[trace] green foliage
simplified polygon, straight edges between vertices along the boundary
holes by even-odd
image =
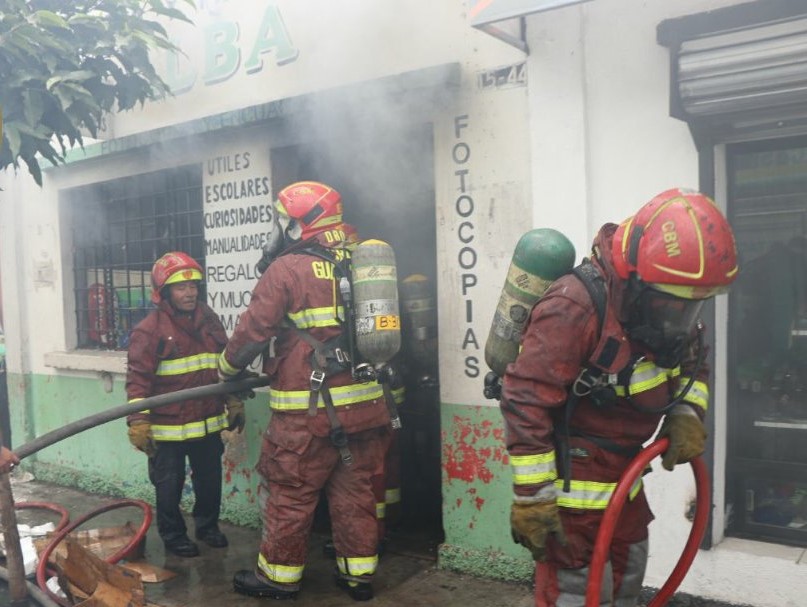
[[[3,136],[0,151],[0,170],[23,161],[36,182],[41,186],[42,178],[37,155],[41,155],[55,165],[62,161],[66,151],[75,145],[82,145],[82,131],[96,137],[106,115],[111,112],[127,110],[170,93],[166,83],[158,76],[148,53],[158,49],[177,50],[169,40],[161,22],[174,19],[190,22],[184,13],[160,0],[0,0],[0,106],[2,110]],[[191,8],[193,0],[184,0]]]

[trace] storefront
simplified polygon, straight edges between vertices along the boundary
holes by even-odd
[[[688,185],[713,194],[736,228],[742,275],[731,296],[719,298],[706,314],[714,375],[709,423],[713,513],[707,538],[682,589],[694,595],[767,607],[794,607],[807,592],[803,567],[807,498],[803,389],[805,324],[802,240],[807,236],[807,126],[803,12],[795,3],[777,0],[741,4],[734,0],[625,0],[410,3],[404,13],[358,0],[323,4],[315,20],[300,3],[264,0],[247,21],[233,3],[200,2],[197,29],[177,28],[188,58],[164,64],[177,96],[110,120],[105,139],[72,152],[66,166],[47,171],[41,191],[22,177],[2,176],[0,252],[13,436],[16,445],[77,418],[124,402],[126,332],[144,315],[150,265],[165,249],[184,249],[204,263],[207,299],[230,328],[249,301],[269,203],[283,185],[301,178],[321,179],[342,191],[346,217],[363,236],[387,239],[396,249],[399,277],[422,273],[433,286],[438,312],[439,379],[412,400],[408,422],[410,456],[402,499],[440,543],[439,564],[474,574],[528,580],[533,563],[509,534],[510,474],[498,406],[482,397],[485,340],[515,242],[531,227],[554,227],[570,237],[581,259],[600,224],[620,221],[664,188]],[[113,495],[152,498],[142,457],[126,445],[124,422],[114,422],[40,452],[31,466],[38,477]],[[657,520],[651,525],[651,555],[646,584],[659,587],[666,580],[689,532],[694,486],[688,468],[658,470],[644,479]],[[255,462],[269,413],[264,393],[248,404],[247,432],[227,445],[224,517],[235,523],[257,525]]]

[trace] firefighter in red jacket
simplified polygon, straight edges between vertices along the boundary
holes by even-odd
[[[233,581],[237,593],[282,600],[295,598],[299,590],[315,508],[322,488],[327,496],[336,551],[337,583],[356,600],[369,600],[373,595],[371,580],[378,562],[376,508],[372,479],[383,472],[383,457],[390,439],[390,421],[381,386],[375,381],[360,383],[334,356],[343,349],[345,311],[339,289],[339,278],[332,262],[348,254],[343,230],[341,197],[335,190],[319,182],[299,182],[282,189],[275,204],[277,223],[272,234],[281,236],[268,244],[264,252],[264,269],[250,301],[218,363],[222,380],[237,379],[245,367],[275,339],[273,357],[264,356],[263,371],[273,378],[268,398],[272,413],[258,464],[268,494],[263,507],[263,535],[256,568],[237,572]],[[315,346],[328,351],[327,361],[311,359]]]
[[[602,322],[591,295],[581,280],[571,273],[558,279],[533,308],[517,360],[508,366],[503,381],[501,405],[514,484],[511,524],[514,539],[530,549],[536,561],[536,607],[584,607],[589,567],[599,523],[619,477],[662,421],[658,437],[669,437],[670,445],[662,457],[663,467],[669,470],[703,453],[707,434],[703,422],[709,398],[705,354],[698,314],[705,300],[725,291],[737,275],[735,244],[730,226],[712,201],[703,194],[675,188],[657,196],[621,225],[605,224],[595,239],[589,267],[606,297]],[[638,480],[616,526],[600,600],[602,605],[635,606],[641,589],[647,558],[648,525],[653,517]]]
[[[195,501],[192,512],[196,538],[213,547],[228,546],[227,538],[218,527],[221,500],[223,445],[220,434],[223,429],[242,431],[244,424],[244,406],[237,397],[214,396],[169,404],[153,411],[144,410],[127,418],[130,443],[148,455],[148,475],[155,488],[157,525],[166,550],[181,557],[193,557],[199,554],[198,545],[188,537],[180,506],[186,474],[186,458],[190,464]],[[158,307],[132,329],[128,353],[127,394],[130,403],[152,396],[217,383],[217,360],[227,341],[225,329],[214,311],[199,299],[199,284],[203,278],[201,266],[184,252],[170,252],[158,259],[152,270],[152,300]]]

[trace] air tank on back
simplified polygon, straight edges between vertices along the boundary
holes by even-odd
[[[355,313],[355,328],[356,348],[365,360],[374,365],[386,363],[397,353],[401,345],[401,333],[397,283],[397,273],[395,255],[390,245],[383,241],[371,239],[358,243],[352,253],[351,269],[353,288],[353,302]]]
[[[526,326],[531,309],[544,293],[552,282],[572,269],[575,259],[574,245],[561,233],[550,228],[540,228],[524,233],[516,245],[496,310],[485,347],[485,360],[490,369],[499,377],[503,377],[507,364],[515,360],[519,350],[521,336]]]
[[[404,341],[404,349],[411,360],[411,364],[419,373],[436,374],[438,353],[437,338],[437,313],[434,294],[430,279],[422,274],[411,274],[400,283],[400,303],[402,311],[402,337]]]

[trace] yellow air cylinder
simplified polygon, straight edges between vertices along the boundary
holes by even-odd
[[[370,239],[357,244],[352,254],[351,263],[356,347],[364,360],[374,365],[388,362],[399,350],[401,345],[401,335],[395,254],[390,245],[383,241]]]
[[[499,377],[503,377],[507,364],[515,360],[519,350],[521,336],[525,328],[532,308],[554,280],[572,269],[575,259],[574,245],[561,233],[550,228],[538,228],[525,233],[517,243],[494,316],[485,348],[485,360],[490,369]]]

